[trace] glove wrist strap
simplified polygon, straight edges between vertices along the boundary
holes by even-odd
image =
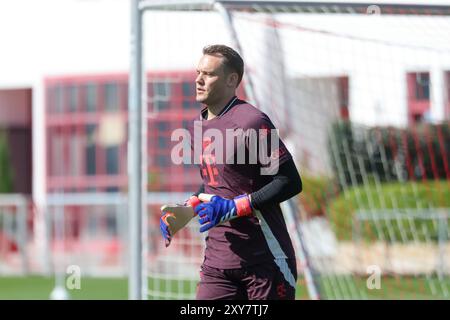
[[[189,206],[190,206],[194,209],[195,209],[197,205],[198,206],[201,202],[198,198],[197,196],[192,196],[186,201],[186,205]]]
[[[250,200],[248,196],[248,195],[245,194],[234,198],[234,200],[236,207],[237,215],[240,216],[247,216],[251,214],[252,214],[253,209],[252,208]]]

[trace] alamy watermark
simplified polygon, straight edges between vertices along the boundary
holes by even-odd
[[[279,159],[286,151],[284,147],[280,148],[279,133],[277,129],[262,128],[258,130],[250,128],[246,130],[240,128],[230,129],[226,129],[225,133],[218,129],[209,128],[203,133],[201,121],[194,121],[193,138],[189,130],[182,128],[174,130],[171,135],[171,141],[176,142],[171,151],[171,162],[177,165],[184,164],[218,164],[261,164],[260,175],[272,175],[278,173]],[[193,147],[190,145],[193,141]]]
[[[369,5],[366,10],[366,13],[370,15],[381,15],[381,8],[377,5]]]
[[[69,290],[80,290],[81,288],[81,268],[77,265],[69,265],[66,270],[66,274],[68,275],[66,279],[66,288]]]
[[[369,276],[366,281],[366,285],[369,290],[377,289],[377,290],[381,289],[381,273],[382,275],[381,268],[377,265],[368,265],[366,269],[366,273],[371,276]]]

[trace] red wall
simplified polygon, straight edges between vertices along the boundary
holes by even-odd
[[[8,89],[6,90],[0,90],[0,127],[31,127],[31,89]]]

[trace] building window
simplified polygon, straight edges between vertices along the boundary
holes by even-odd
[[[97,109],[97,88],[96,84],[91,83],[86,85],[86,110],[89,112],[95,112]]]
[[[167,131],[169,130],[169,122],[165,121],[159,121],[157,124],[157,128],[158,132]]]
[[[71,176],[77,176],[82,174],[82,168],[80,159],[81,159],[82,142],[80,138],[77,134],[75,130],[73,130],[72,133],[69,138],[70,152],[70,168],[69,168]]]
[[[416,100],[429,100],[430,98],[430,77],[429,73],[425,72],[421,72],[423,73],[416,73],[415,76],[415,96]]]
[[[107,187],[105,191],[109,193],[116,193],[120,191],[118,187],[116,186],[111,186]]]
[[[96,173],[96,153],[95,134],[97,125],[90,124],[86,126],[86,136],[87,140],[85,156],[86,156],[86,174],[89,175],[95,175]]]
[[[339,110],[341,118],[342,119],[348,120],[349,118],[349,112],[348,108],[349,104],[349,80],[348,76],[338,77],[339,102]]]
[[[64,159],[62,158],[64,154],[64,139],[60,131],[50,130],[51,157],[51,163],[50,161],[51,166],[50,171],[53,176],[62,176],[64,173]]]
[[[425,120],[427,112],[429,112],[430,108],[430,76],[429,72],[412,72],[407,74],[408,94],[408,120],[410,124],[416,124],[421,122]]]
[[[191,109],[195,109],[199,106],[195,100],[195,84],[190,82],[182,82],[182,90],[183,98],[182,103],[183,109],[187,110]]]
[[[169,108],[169,104],[171,92],[171,83],[166,81],[164,82],[154,82],[153,85],[153,98],[154,108],[156,112],[168,109]]]
[[[64,94],[63,89],[61,85],[56,85],[53,89],[54,104],[53,104],[55,113],[62,113],[64,110]]]
[[[119,147],[117,146],[106,147],[106,171],[108,175],[117,175],[119,172]]]
[[[120,95],[119,93],[120,101],[120,108],[123,109],[127,109],[128,111],[128,83],[122,83],[122,81],[119,85]]]
[[[165,154],[163,155],[158,155],[157,158],[157,166],[163,167],[167,167],[169,166],[171,162],[168,160],[170,160],[170,156],[168,156]]]
[[[169,147],[168,140],[169,139],[165,136],[159,136],[158,139],[158,147],[164,150],[164,149]]]
[[[76,112],[78,107],[78,87],[74,85],[68,87],[69,101],[69,111],[72,112]]]
[[[119,109],[118,87],[117,83],[107,83],[104,85],[105,103],[105,110],[108,111],[118,111]]]

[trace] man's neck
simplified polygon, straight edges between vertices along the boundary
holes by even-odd
[[[234,94],[230,96],[218,103],[213,105],[207,105],[207,111],[208,109],[207,118],[208,120],[212,119],[216,117],[221,113],[223,109],[227,107],[235,95]]]

